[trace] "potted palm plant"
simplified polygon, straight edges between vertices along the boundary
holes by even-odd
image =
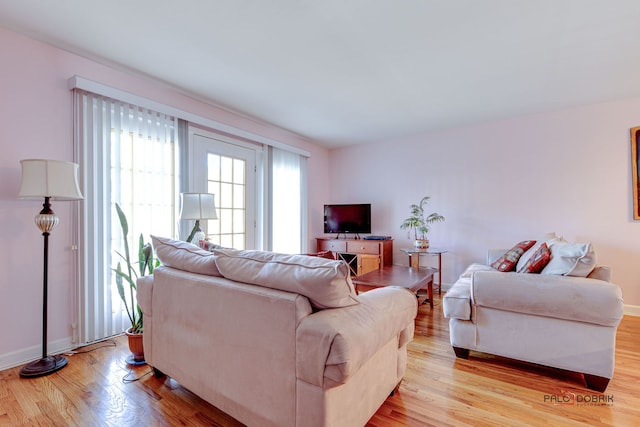
[[[138,278],[147,274],[152,274],[154,269],[154,264],[152,254],[152,247],[150,243],[145,243],[142,233],[139,238],[137,266],[137,271],[132,262],[130,255],[128,239],[128,223],[125,215],[120,206],[116,202],[116,209],[122,231],[124,243],[124,255],[116,250],[116,253],[124,263],[124,269],[121,262],[119,261],[116,268],[112,269],[115,273],[115,279],[117,288],[119,295],[123,302],[128,316],[132,326],[125,332],[128,338],[129,348],[132,354],[129,362],[135,364],[140,364],[144,363],[144,350],[142,342],[143,324],[143,314],[137,302],[135,295],[137,289],[136,282]]]
[[[441,215],[437,213],[425,214],[425,207],[430,197],[426,196],[420,200],[418,204],[412,204],[410,207],[410,216],[404,220],[400,227],[402,229],[407,229],[410,237],[412,229],[415,241],[414,245],[416,249],[427,249],[429,246],[429,241],[427,238],[427,233],[429,232],[431,224],[438,222],[442,222],[446,219]]]

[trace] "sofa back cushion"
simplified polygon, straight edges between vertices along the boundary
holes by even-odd
[[[607,266],[600,265],[596,265],[596,266],[592,271],[592,272],[586,277],[604,281],[611,282],[611,271],[609,267]]]
[[[345,262],[301,255],[292,255],[253,250],[215,250],[217,266],[222,275],[227,279],[297,293],[307,297],[314,308],[318,309],[344,307],[358,304],[358,298],[353,284],[350,277],[350,271]]]
[[[215,255],[196,246],[190,243],[152,235],[151,237],[153,246],[156,252],[156,255],[163,265],[184,271],[207,275],[222,277],[217,267]]]

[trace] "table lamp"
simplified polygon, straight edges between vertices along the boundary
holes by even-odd
[[[195,220],[194,226],[186,241],[197,245],[200,240],[206,239],[206,235],[200,227],[200,220],[213,219],[217,219],[216,209],[214,199],[216,195],[208,193],[181,193],[181,202],[180,219],[185,220]]]
[[[57,226],[59,219],[51,209],[50,200],[79,200],[83,198],[78,185],[78,165],[71,162],[54,160],[32,159],[21,160],[22,176],[18,197],[26,199],[40,198],[44,197],[43,208],[35,218],[35,223],[42,232],[44,239],[43,292],[42,358],[25,365],[20,371],[20,377],[37,377],[47,375],[57,371],[67,365],[67,359],[60,355],[48,356],[47,351],[47,321],[48,267],[48,240],[50,232]]]

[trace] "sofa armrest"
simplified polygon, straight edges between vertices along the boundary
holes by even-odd
[[[417,314],[417,300],[414,294],[403,288],[390,286],[373,290],[359,295],[359,304],[343,308],[327,309],[317,312],[302,319],[296,331],[296,369],[298,378],[308,383],[327,388],[333,385],[344,384],[372,356],[384,345],[393,339],[397,339],[399,349],[413,338],[414,320]]]
[[[153,343],[151,339],[152,331],[152,300],[154,279],[154,275],[149,275],[138,278],[136,282],[136,298],[144,317],[144,326],[143,343],[145,351],[145,359],[149,365],[153,366],[155,362],[155,358],[153,348]]]
[[[606,326],[617,326],[623,316],[623,303],[621,290],[616,284],[589,278],[507,272],[480,271],[473,274],[471,286],[471,300],[473,305],[509,311],[591,323]]]
[[[444,318],[453,318],[461,320],[471,320],[471,307],[470,288],[471,276],[467,277],[462,277],[456,281],[452,287],[446,292],[442,298],[442,305]]]
[[[137,291],[136,294],[137,301],[144,315],[148,316],[152,316],[152,304],[153,282],[153,275],[147,275],[139,278],[136,282]]]

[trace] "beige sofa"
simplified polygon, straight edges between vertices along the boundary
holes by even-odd
[[[595,266],[595,255],[590,248],[589,254],[580,260],[560,259],[560,253],[556,257],[557,261],[548,269],[555,274],[534,274],[498,271],[488,265],[472,264],[461,276],[443,298],[444,317],[449,318],[450,341],[458,357],[467,358],[470,350],[488,353],[547,366],[583,373],[588,388],[604,392],[614,371],[616,329],[623,315],[623,303],[620,287],[609,282],[610,274],[608,267]],[[562,264],[571,265],[577,266],[573,271],[588,277],[561,275]],[[488,264],[505,251],[489,251]]]
[[[156,269],[153,275],[138,280],[138,300],[144,314],[144,344],[146,361],[156,370],[172,377],[182,385],[213,405],[249,426],[363,426],[400,382],[406,370],[407,343],[412,340],[417,306],[415,297],[403,288],[389,287],[356,295],[346,266],[342,262],[299,255],[284,255],[255,251],[220,251],[215,255],[183,242],[154,237],[154,246],[163,266]]]

